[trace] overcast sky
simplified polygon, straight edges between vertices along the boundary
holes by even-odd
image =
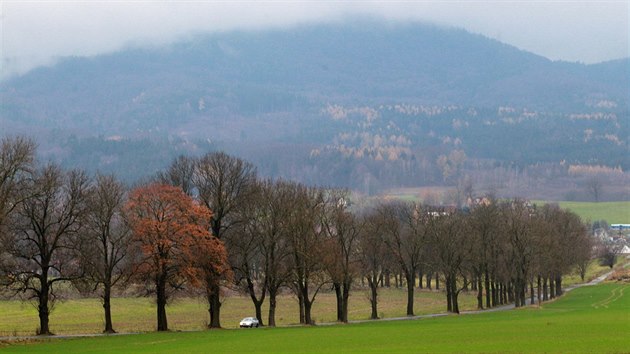
[[[272,27],[288,27],[305,23],[343,21],[357,17],[373,17],[393,21],[421,21],[467,29],[552,59],[592,63],[629,56],[629,36],[630,0],[598,1],[405,1],[183,1],[154,1],[142,0],[128,1],[108,0],[58,1],[0,0],[2,77],[26,71],[41,65],[48,65],[61,56],[89,56],[116,51],[126,46],[141,45],[161,45],[199,33],[240,29],[262,29]]]

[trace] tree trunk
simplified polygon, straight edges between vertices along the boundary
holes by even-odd
[[[457,280],[455,275],[451,276],[451,295],[452,307],[453,313],[459,314],[460,313],[458,303],[458,296],[459,292],[457,289]]]
[[[520,298],[521,306],[525,306],[527,305],[526,301],[527,289],[527,282],[526,280],[522,280],[522,281],[520,284],[519,290],[519,294]]]
[[[547,277],[543,278],[543,301],[545,301],[549,300],[548,293],[548,288]]]
[[[221,305],[220,296],[220,287],[217,285],[212,285],[207,292],[207,298],[209,305],[210,323],[207,327],[215,329],[216,328],[221,328],[220,319],[220,309]]]
[[[277,304],[276,302],[277,290],[275,289],[270,288],[269,291],[269,303],[268,320],[268,324],[271,328],[276,326],[275,319],[275,313]]]
[[[530,283],[530,304],[533,305],[535,304],[535,297],[533,281],[531,282]]]
[[[111,313],[111,284],[105,284],[104,289],[103,300],[103,304],[105,319],[105,326],[104,333],[116,333],[113,328]]]
[[[304,324],[306,323],[305,316],[305,308],[303,295],[301,290],[299,290],[298,293],[299,314],[300,320],[300,324]]]
[[[430,272],[428,272],[426,276],[426,288],[430,290],[432,289],[432,283],[431,285],[432,277],[432,273]]]
[[[305,324],[309,325],[313,325],[315,324],[311,316],[312,303],[310,300],[306,299],[304,299],[304,314]]]
[[[537,295],[539,307],[542,302],[542,280],[540,274],[537,278]]]
[[[484,273],[485,279],[484,278],[485,284],[485,288],[486,304],[486,308],[490,308],[491,306],[491,297],[490,284],[489,273],[487,269],[487,267],[485,267],[485,275]]]
[[[157,298],[157,331],[168,331],[167,317],[165,308],[166,308],[167,297],[166,292],[166,274],[163,274],[158,277],[156,286]]]
[[[49,327],[49,308],[48,304],[49,300],[49,285],[47,281],[47,277],[40,278],[41,286],[41,290],[38,297],[38,313],[40,322],[40,326],[37,332],[38,335],[51,335]]]
[[[555,280],[556,286],[555,285],[556,291],[556,296],[560,296],[563,294],[562,287],[562,277],[560,276],[556,276]]]
[[[549,287],[550,299],[554,299],[555,297],[556,292],[555,289],[555,283],[553,279],[551,278],[549,278]]]
[[[439,273],[436,272],[435,275],[435,288],[436,290],[440,290]]]
[[[377,288],[376,277],[371,278],[373,279],[368,279],[368,281],[370,288],[371,292],[370,293],[371,315],[370,319],[378,319],[377,304],[377,295],[378,297]]]
[[[423,272],[424,271],[420,270],[418,272],[418,287],[419,289],[423,289],[423,281],[422,283],[423,277]]]
[[[343,322],[343,304],[342,293],[341,284],[339,283],[333,283],[333,285],[335,292],[336,297],[337,313],[337,321],[339,322]]]
[[[479,309],[483,309],[483,287],[482,278],[483,277],[479,276],[477,278],[477,308]]]
[[[260,300],[257,298],[256,294],[253,280],[249,277],[246,278],[248,289],[248,291],[255,308],[256,317],[258,320],[260,326],[263,326],[262,309],[262,305],[264,301],[266,293],[266,284],[263,288]]]
[[[450,276],[446,274],[445,281],[446,292],[447,306],[447,311],[449,312],[453,312],[452,292],[451,285]]]
[[[413,316],[414,314],[413,307],[414,309],[414,299],[415,277],[415,272],[408,272],[407,274],[406,272],[407,288],[407,316]]]
[[[349,300],[350,282],[346,282],[343,286],[342,293],[342,316],[341,320],[344,324],[348,322],[348,314]]]
[[[312,306],[312,302],[309,296],[308,282],[303,283],[305,284],[300,284],[302,296],[302,300],[304,311],[304,323],[308,325],[313,325],[315,324],[312,318],[311,314]]]

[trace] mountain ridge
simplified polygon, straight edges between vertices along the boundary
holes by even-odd
[[[630,95],[630,58],[589,65],[555,61],[464,30],[421,24],[394,25],[368,21],[349,24],[311,25],[255,32],[239,31],[202,35],[159,48],[135,48],[89,58],[68,58],[49,68],[39,68],[25,75],[0,83],[0,124],[8,133],[34,135],[51,156],[66,163],[91,163],[86,150],[99,157],[89,168],[117,170],[123,145],[135,150],[128,153],[148,168],[147,175],[165,165],[175,153],[198,153],[200,147],[222,148],[255,160],[265,174],[332,185],[338,177],[344,187],[359,183],[362,173],[370,173],[381,187],[407,185],[411,183],[453,183],[454,177],[441,177],[436,160],[458,150],[467,151],[469,160],[496,160],[488,166],[552,163],[598,164],[628,168],[628,118]],[[150,156],[133,141],[144,141],[158,152]],[[434,172],[419,174],[424,167]]]

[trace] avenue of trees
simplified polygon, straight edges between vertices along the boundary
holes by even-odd
[[[467,209],[441,207],[396,201],[356,202],[347,190],[308,186],[290,181],[259,178],[253,164],[217,151],[198,157],[179,157],[165,170],[130,189],[112,175],[89,176],[81,170],[65,170],[54,164],[38,164],[35,160],[36,147],[28,138],[4,138],[0,153],[0,283],[6,291],[32,301],[37,307],[40,320],[39,334],[50,334],[49,319],[61,286],[71,284],[82,292],[102,298],[106,332],[114,332],[110,298],[117,287],[133,285],[156,297],[157,330],[168,330],[166,306],[176,291],[187,289],[204,295],[208,303],[209,328],[221,328],[222,288],[238,289],[251,298],[259,323],[275,327],[278,296],[283,292],[291,292],[297,297],[301,324],[314,324],[311,310],[321,290],[334,291],[337,299],[337,321],[347,322],[350,292],[366,285],[371,303],[370,318],[377,319],[379,287],[390,286],[390,279],[407,288],[407,315],[414,315],[414,293],[418,287],[439,287],[444,292],[448,312],[459,313],[458,295],[463,291],[475,291],[479,310],[513,302],[517,306],[544,301],[562,294],[562,276],[576,269],[583,269],[591,257],[593,243],[588,227],[574,214],[550,204],[539,208],[521,200],[494,200],[489,197]],[[266,300],[269,306],[265,317],[261,309]]]

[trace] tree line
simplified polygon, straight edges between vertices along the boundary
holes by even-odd
[[[54,164],[38,164],[35,160],[36,145],[26,137],[4,138],[0,153],[0,285],[35,302],[40,320],[39,334],[50,334],[49,317],[62,284],[70,284],[82,292],[102,297],[106,332],[114,332],[110,301],[114,288],[136,284],[157,299],[157,330],[169,330],[165,306],[177,290],[194,289],[204,294],[208,304],[209,328],[221,328],[222,289],[237,287],[251,298],[259,323],[275,326],[278,294],[289,290],[297,296],[301,324],[314,324],[311,310],[321,289],[333,289],[337,299],[337,321],[347,322],[350,293],[359,285],[368,283],[372,319],[378,318],[378,288],[389,285],[392,277],[407,287],[407,315],[414,315],[414,292],[417,287],[443,286],[448,312],[459,313],[458,295],[463,291],[477,291],[477,308],[484,309],[512,302],[523,307],[528,293],[533,304],[562,294],[562,276],[578,267],[583,275],[593,247],[588,229],[575,214],[550,204],[539,208],[521,200],[495,200],[487,197],[468,210],[392,201],[359,203],[348,190],[310,186],[290,181],[259,178],[253,164],[221,152],[212,152],[200,157],[180,156],[165,170],[129,188],[113,175],[89,176],[81,170],[65,170]],[[268,301],[268,316],[263,319],[262,307]]]

